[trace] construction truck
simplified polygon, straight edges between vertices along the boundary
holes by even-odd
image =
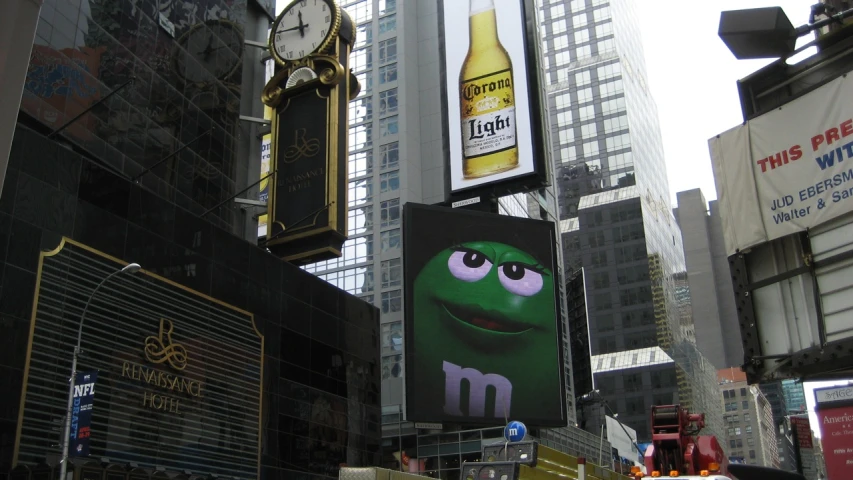
[[[704,414],[691,413],[685,408],[679,405],[652,406],[651,417],[652,441],[644,453],[644,462],[648,476],[675,479],[729,480],[733,477],[728,474],[728,460],[716,437],[712,435],[697,435],[705,427]]]

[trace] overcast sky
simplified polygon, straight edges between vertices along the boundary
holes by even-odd
[[[658,108],[666,159],[672,204],[676,207],[676,192],[700,187],[707,201],[717,199],[707,143],[708,139],[741,123],[742,119],[736,82],[774,60],[737,60],[717,35],[721,11],[776,6],[781,6],[795,28],[808,23],[810,8],[818,0],[722,0],[689,2],[689,8],[681,8],[677,2],[658,0],[637,0],[650,88]],[[814,36],[799,38],[798,47],[814,38]]]

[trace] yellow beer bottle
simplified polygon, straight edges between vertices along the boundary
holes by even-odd
[[[480,178],[517,168],[519,164],[515,110],[513,73],[511,59],[498,38],[496,13],[493,0],[470,0],[469,21],[469,49],[460,72],[460,92],[463,177],[467,179]]]

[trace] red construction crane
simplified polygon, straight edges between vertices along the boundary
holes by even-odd
[[[648,474],[655,472],[671,476],[676,472],[680,476],[694,475],[698,477],[719,476],[731,478],[728,472],[728,460],[716,437],[712,435],[697,435],[705,427],[704,414],[689,413],[687,409],[677,405],[652,406],[651,418],[652,430],[652,443],[647,449],[644,455],[644,461]]]

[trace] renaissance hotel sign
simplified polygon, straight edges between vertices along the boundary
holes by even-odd
[[[135,275],[115,275],[92,297],[84,322],[78,371],[97,371],[97,394],[93,405],[89,447],[92,458],[108,457],[114,463],[134,462],[143,467],[242,478],[259,478],[262,376],[263,372],[263,338],[255,327],[252,314],[143,270]],[[33,466],[46,458],[60,441],[57,427],[65,414],[67,381],[81,313],[96,284],[127,263],[65,238],[54,250],[42,253],[39,265],[18,431],[15,446],[15,463]]]

